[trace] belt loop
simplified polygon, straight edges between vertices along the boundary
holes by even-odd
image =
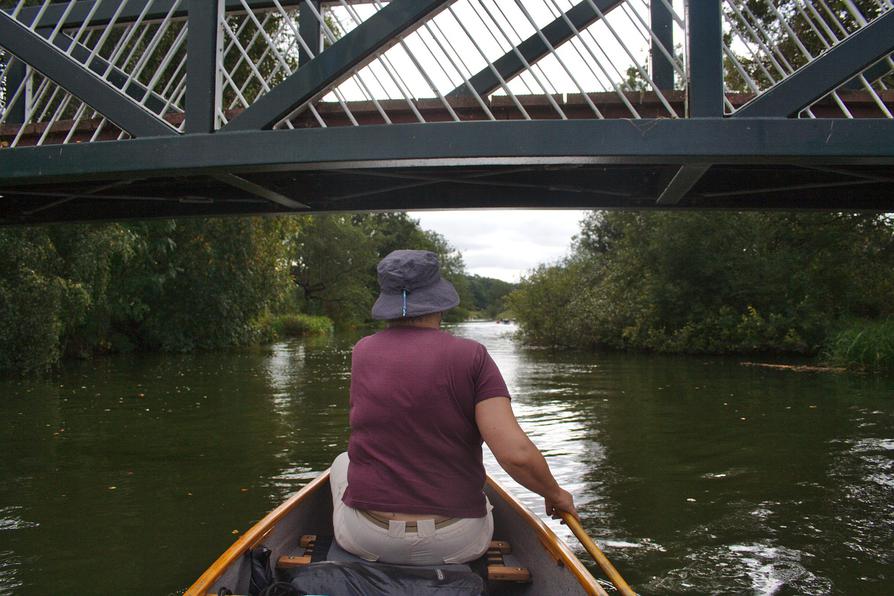
[[[389,520],[388,525],[388,533],[389,537],[396,538],[403,538],[406,533],[406,522],[401,520]]]
[[[417,535],[421,538],[425,538],[434,536],[435,532],[435,523],[433,519],[423,519],[421,520],[417,520]]]

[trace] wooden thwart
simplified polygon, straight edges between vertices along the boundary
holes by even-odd
[[[278,558],[276,567],[280,568],[291,568],[309,565],[312,561],[312,557],[309,555],[302,555],[298,556],[282,556]]]
[[[530,570],[519,566],[505,565],[504,556],[512,553],[512,548],[509,542],[500,540],[495,540],[490,543],[487,553],[487,577],[490,581],[513,582],[530,582],[532,578]],[[315,544],[317,540],[317,535],[302,535],[299,539],[299,547],[304,549],[304,554],[282,556],[277,559],[276,567],[282,569],[299,567],[309,565],[312,561]]]
[[[493,581],[506,581],[526,583],[532,581],[532,576],[529,569],[521,567],[512,567],[500,565],[488,565],[488,580]]]
[[[491,542],[487,552],[487,578],[489,581],[516,582],[527,583],[532,581],[532,575],[529,569],[518,566],[506,565],[504,559],[504,555],[511,554],[512,550],[510,543],[506,541],[495,540]]]

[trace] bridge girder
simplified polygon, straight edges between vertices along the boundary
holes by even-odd
[[[435,16],[442,11],[466,30],[457,12],[465,1],[473,14],[508,39],[513,20],[500,21],[482,0],[392,0],[323,48],[320,34],[332,34],[320,8],[330,4],[353,18],[349,3],[302,0],[233,0],[136,3],[128,0],[77,1],[0,12],[0,46],[18,58],[7,70],[7,108],[0,122],[0,137],[15,146],[0,151],[0,224],[218,214],[494,207],[612,208],[832,209],[894,211],[894,93],[878,82],[894,69],[894,9],[880,12],[816,55],[808,53],[805,63],[745,97],[731,94],[724,81],[724,58],[735,61],[723,24],[733,18],[717,0],[689,3],[686,25],[689,60],[683,66],[668,50],[680,18],[664,0],[655,0],[642,17],[624,0],[584,0],[541,22],[533,33],[491,57],[472,39],[487,64],[457,85],[437,79],[412,52],[423,31],[440,46],[444,60],[465,60],[457,47],[445,51]],[[573,46],[587,67],[585,49],[601,68],[584,34],[587,27],[604,26],[617,37],[615,12],[654,20],[647,46],[652,53],[652,76],[637,62],[633,68],[650,87],[637,93],[625,88],[599,93],[517,95],[508,82],[527,77],[547,90],[560,67],[580,86],[558,46]],[[97,27],[156,27],[149,49],[174,20],[187,21],[160,63],[164,68],[177,64],[177,40],[186,39],[188,59],[179,94],[158,89],[159,75],[142,77],[84,32]],[[47,121],[13,122],[29,92],[20,78],[23,64],[106,118],[93,127],[81,117],[65,121],[63,106]],[[435,96],[428,100],[403,89],[406,106],[396,111],[393,97],[375,97],[370,86],[371,62],[398,81],[389,48],[403,48]],[[279,31],[294,32],[295,65],[273,38],[261,13],[299,21]],[[250,84],[270,87],[239,108],[227,109],[221,87],[239,98]],[[825,105],[842,108],[847,116],[863,116],[856,108],[881,111],[883,117],[799,118],[801,112],[824,115]],[[346,99],[338,89],[355,80],[368,100]],[[686,65],[686,93],[667,88]],[[268,55],[279,60],[267,82],[259,69]],[[242,84],[234,78],[247,67],[252,71]],[[101,132],[106,119],[119,128]],[[136,138],[114,140],[121,130]],[[490,94],[500,86],[505,96]]]

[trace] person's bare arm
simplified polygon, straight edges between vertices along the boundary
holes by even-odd
[[[566,511],[579,519],[571,494],[560,487],[553,476],[542,454],[519,425],[512,410],[510,400],[504,397],[497,397],[484,400],[478,403],[475,410],[476,422],[482,437],[495,456],[498,462],[509,475],[523,486],[544,497],[546,514],[559,520],[561,511]]]

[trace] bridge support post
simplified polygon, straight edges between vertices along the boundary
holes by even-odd
[[[305,43],[310,51],[310,55],[302,45],[299,52],[299,67],[303,66],[319,54],[322,49],[322,26],[313,11],[306,4],[299,9],[299,35]],[[321,0],[308,0],[307,4],[313,5],[313,9],[322,16],[322,4]]]
[[[687,56],[689,68],[689,79],[687,87],[687,105],[689,118],[724,118],[723,48],[722,13],[721,0],[688,0],[686,4],[688,36]],[[681,166],[659,194],[656,204],[666,206],[678,204],[696,185],[710,169],[711,163],[694,163]],[[659,0],[653,0],[652,5],[656,4]]]
[[[217,111],[220,104],[221,84],[220,60],[222,51],[222,36],[221,19],[223,14],[224,0],[189,0],[188,8],[187,56],[186,122],[184,130],[188,133],[212,133],[217,127]]]
[[[25,122],[28,104],[30,97],[30,86],[28,83],[28,68],[26,64],[14,56],[10,56],[5,75],[6,83],[6,99],[8,103],[18,91],[19,95],[14,102],[6,105],[6,122],[13,124],[21,124]],[[17,90],[22,87],[21,91]]]
[[[689,82],[687,91],[688,105],[688,114],[690,118],[723,118],[723,100],[724,96],[723,77],[723,54],[721,0],[689,0],[686,4],[687,9],[688,45]]]
[[[672,57],[674,53],[673,21],[672,14],[663,0],[651,0],[650,5],[651,27],[654,34],[651,47],[651,78],[659,90],[672,90],[674,86],[674,70],[673,65],[662,50],[662,46]]]

